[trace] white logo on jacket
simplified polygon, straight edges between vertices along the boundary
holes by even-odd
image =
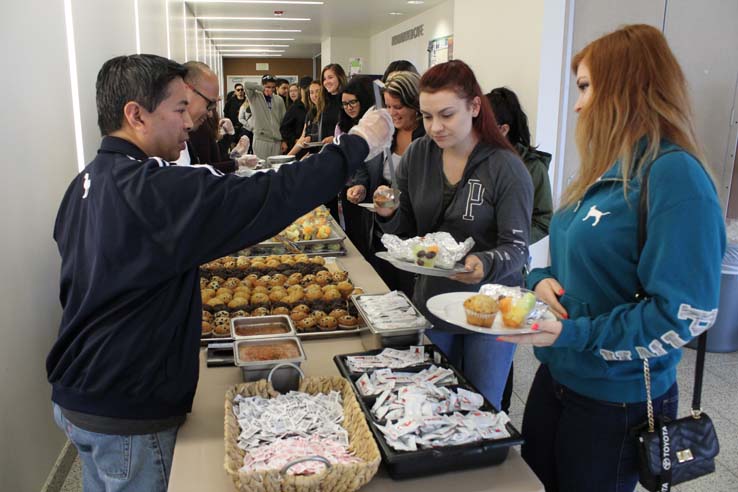
[[[611,214],[608,212],[603,212],[598,210],[594,204],[589,210],[587,214],[582,221],[585,222],[590,218],[594,218],[592,225],[593,228],[598,225],[603,216]]]
[[[91,180],[89,176],[89,173],[85,173],[84,178],[83,186],[84,192],[82,198],[82,199],[86,199],[88,196],[91,185]]]
[[[469,191],[466,203],[465,212],[462,218],[466,221],[474,221],[473,207],[478,206],[483,204],[483,197],[485,189],[480,180],[476,179],[468,179]]]

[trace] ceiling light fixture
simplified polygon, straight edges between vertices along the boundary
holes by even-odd
[[[262,53],[284,53],[285,51],[286,50],[281,50],[259,49],[243,49],[227,48],[223,50],[220,51],[227,52],[241,52]]]
[[[271,48],[289,48],[289,45],[273,44],[220,44],[216,43],[216,47],[220,48],[225,47],[250,47]]]
[[[400,16],[405,14],[401,12],[400,12],[389,12],[389,15],[396,16]]]
[[[245,38],[239,37],[212,37],[211,40],[216,41],[294,41],[294,38],[253,38],[249,37]]]
[[[224,57],[235,58],[256,58],[277,57],[282,57],[282,54],[250,54],[228,53],[224,53],[220,56]]]
[[[293,30],[271,29],[253,29],[231,28],[208,28],[204,31],[213,32],[279,32],[298,33],[303,32],[300,30]]]
[[[311,18],[301,18],[279,17],[214,17],[207,16],[203,17],[197,17],[198,20],[216,21],[221,20],[228,20],[251,21],[311,21]]]
[[[190,3],[232,3],[255,4],[277,4],[300,5],[324,5],[324,1],[293,1],[287,0],[283,1],[273,0],[186,0]]]
[[[419,5],[424,4],[424,0],[408,0],[407,3],[413,5]]]

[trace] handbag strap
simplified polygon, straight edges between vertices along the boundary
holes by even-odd
[[[642,253],[647,237],[648,197],[650,168],[656,160],[668,154],[683,151],[680,149],[673,149],[660,154],[656,158],[645,165],[642,170],[641,187],[639,201],[638,226],[638,254]],[[706,347],[707,330],[698,337],[698,345],[692,404],[692,414],[694,418],[699,418],[701,411],[701,397]],[[649,431],[654,432],[654,421],[653,408],[650,390],[650,370],[647,358],[644,358],[644,378],[646,386],[648,419]],[[642,285],[637,290],[635,296],[636,300],[640,301],[648,297]]]

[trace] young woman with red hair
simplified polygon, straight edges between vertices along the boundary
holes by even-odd
[[[518,287],[523,284],[523,269],[528,257],[528,245],[533,192],[531,179],[524,165],[498,127],[488,101],[482,92],[470,67],[461,61],[456,60],[431,67],[420,80],[420,108],[427,136],[414,141],[403,155],[396,177],[397,186],[401,191],[399,208],[381,208],[375,199],[384,187],[379,187],[374,195],[379,224],[384,232],[407,237],[421,236],[431,232],[449,232],[458,242],[472,236],[476,245],[464,261],[469,273],[459,273],[450,278],[420,276],[415,283],[414,302],[433,323],[435,328],[428,335],[463,371],[473,384],[498,408],[514,351],[514,345],[496,341],[494,336],[468,333],[433,316],[425,309],[426,300],[437,294],[456,291],[476,292],[484,282]]]

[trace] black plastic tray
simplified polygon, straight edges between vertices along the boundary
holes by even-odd
[[[334,361],[340,373],[349,381],[363,411],[380,449],[384,463],[390,476],[394,479],[412,478],[478,467],[494,465],[503,462],[506,458],[510,447],[522,444],[523,440],[521,435],[509,422],[506,427],[511,437],[503,439],[478,441],[461,445],[440,448],[420,449],[416,451],[396,451],[387,444],[381,431],[376,428],[378,421],[371,411],[371,407],[377,396],[363,396],[354,383],[363,373],[350,372],[345,357],[361,355],[376,355],[384,349],[370,351],[336,355]],[[449,387],[462,387],[481,394],[448,360],[444,354],[434,345],[425,345],[425,353],[430,355],[430,360],[425,364],[397,370],[410,372],[422,369],[432,364],[453,369],[459,383]],[[485,398],[482,410],[497,412],[494,406]]]

